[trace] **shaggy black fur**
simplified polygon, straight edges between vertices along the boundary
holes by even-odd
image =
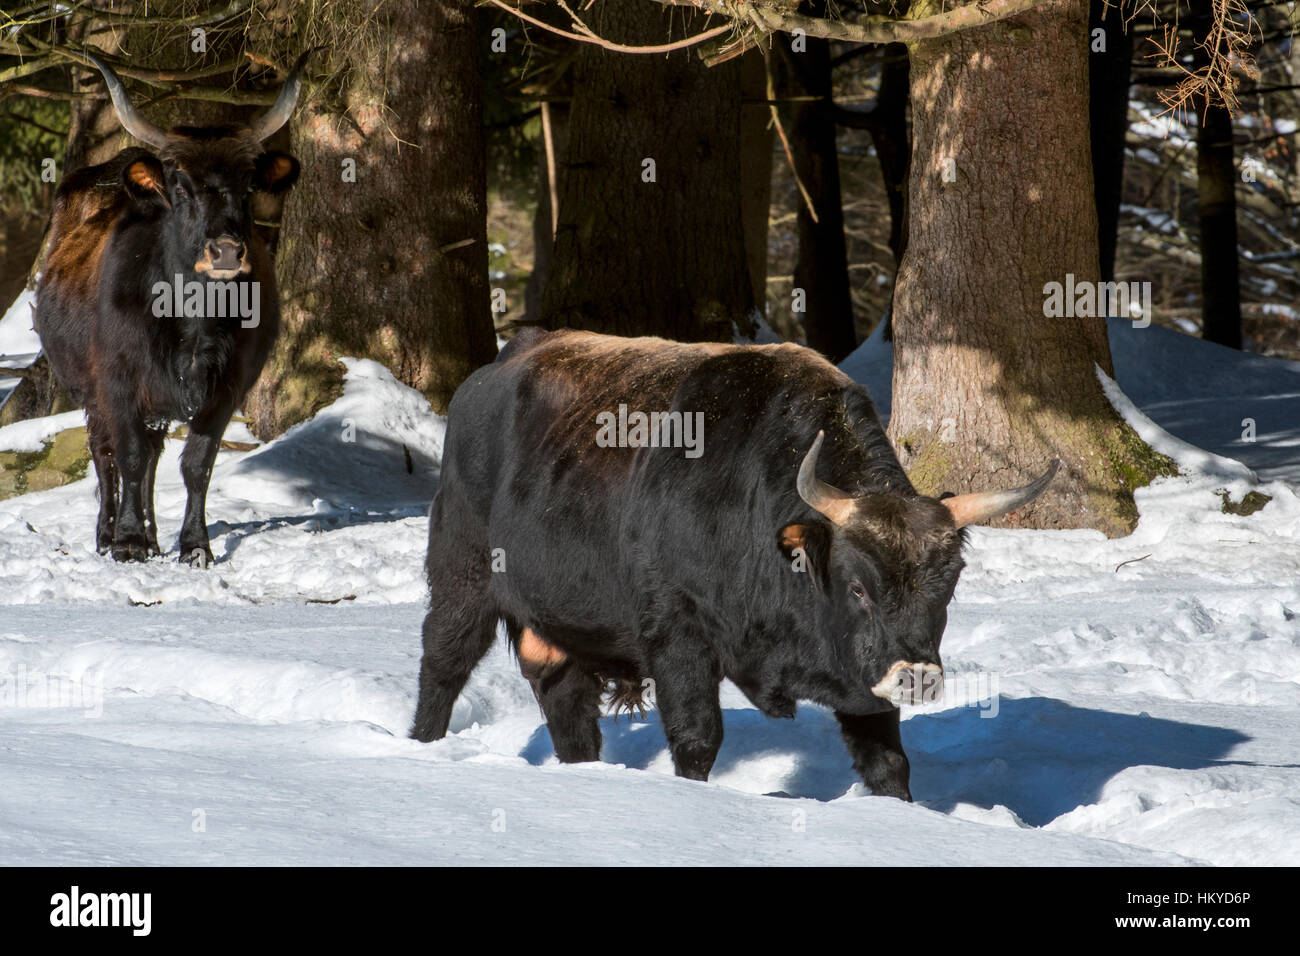
[[[70,174],[58,190],[51,228],[51,252],[38,291],[35,325],[50,363],[62,383],[86,409],[90,449],[98,477],[100,501],[96,546],[119,560],[142,560],[160,552],[153,514],[153,478],[169,421],[181,420],[191,427],[180,465],[189,497],[180,538],[180,559],[205,566],[212,561],[205,515],[205,501],[212,465],[227,423],[265,363],[278,329],[279,315],[273,268],[252,221],[251,198],[254,191],[283,192],[297,179],[298,162],[284,153],[265,152],[246,130],[221,128],[177,128],[158,156],[142,148],[126,149],[111,161]],[[196,270],[218,239],[250,268],[230,281],[260,283],[258,325],[245,328],[239,316],[159,317],[154,314],[154,284],[208,280]]]
[[[504,618],[512,635],[527,626],[567,655],[561,670],[547,677],[539,697],[561,760],[598,759],[601,680],[639,683],[650,677],[678,775],[706,780],[724,735],[717,687],[727,676],[769,717],[794,717],[797,700],[812,700],[835,709],[855,766],[873,792],[911,799],[896,707],[870,692],[895,661],[939,663],[939,643],[961,564],[962,537],[944,506],[915,492],[898,462],[865,391],[815,353],[795,346],[684,345],[652,339],[618,339],[583,333],[526,331],[461,386],[450,407],[441,485],[431,509],[427,569],[431,592],[413,737],[427,742],[445,735],[453,703]],[[704,454],[692,460],[679,448],[598,448],[596,413],[615,410],[620,402],[642,411],[704,412]],[[840,527],[809,508],[796,492],[796,473],[820,429],[826,434],[817,475],[858,498],[855,515]],[[797,546],[806,554],[807,571],[798,570]],[[506,563],[493,571],[493,549]]]

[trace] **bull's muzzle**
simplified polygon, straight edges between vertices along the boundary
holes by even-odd
[[[905,661],[896,661],[885,675],[872,689],[873,695],[891,701],[896,707],[903,704],[912,705],[937,702],[943,694],[943,671],[939,665],[932,663],[916,663]]]
[[[231,237],[222,237],[214,240],[208,240],[205,244],[204,257],[195,264],[195,271],[200,274],[205,274],[214,279],[231,279],[241,274],[251,271],[251,265],[246,258],[246,247],[244,243]]]

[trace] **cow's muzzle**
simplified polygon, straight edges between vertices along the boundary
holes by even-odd
[[[205,274],[214,279],[231,279],[241,274],[251,271],[251,264],[247,259],[245,243],[233,238],[224,236],[214,240],[210,239],[205,243],[204,256],[195,265],[195,271],[200,274]]]
[[[897,661],[892,665],[887,673],[872,689],[873,695],[890,701],[896,706],[903,704],[914,705],[937,702],[943,694],[943,670],[938,664]]]

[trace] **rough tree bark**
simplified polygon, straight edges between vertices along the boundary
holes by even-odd
[[[344,118],[317,99],[300,109],[294,125],[293,149],[303,173],[288,202],[276,265],[283,305],[282,333],[274,354],[246,404],[255,434],[266,439],[310,415],[340,393],[343,356],[367,357],[383,363],[402,381],[423,392],[441,412],[464,377],[496,355],[487,279],[486,184],[476,12],[473,0],[391,0],[383,6],[389,33],[384,43],[320,54],[351,57],[355,72],[336,98],[347,110]],[[344,180],[344,160],[355,160],[355,183]]]
[[[918,490],[932,494],[1017,485],[1042,472],[1053,456],[1063,459],[1061,472],[1040,501],[999,521],[1004,526],[1096,528],[1111,536],[1126,534],[1137,520],[1132,491],[1172,464],[1152,451],[1113,413],[1093,370],[1112,371],[1105,322],[1099,318],[1045,318],[1045,283],[1098,280],[1097,224],[1089,156],[1087,8],[1085,0],[1051,0],[1040,8],[1006,21],[915,44],[912,51],[913,150],[910,235],[895,298],[895,368],[890,435]],[[913,4],[912,16],[938,11],[937,0]]]
[[[540,315],[547,328],[572,327],[625,335],[653,334],[687,341],[732,339],[736,329],[750,331],[754,299],[745,250],[739,169],[740,65],[737,59],[710,69],[689,48],[662,55],[622,54],[586,44],[577,61],[554,252]],[[706,19],[693,12],[664,8],[655,3],[604,0],[582,11],[585,22],[600,36],[625,44],[656,44],[700,33]]]

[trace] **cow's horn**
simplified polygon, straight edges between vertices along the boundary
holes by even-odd
[[[266,113],[251,124],[251,131],[256,140],[260,142],[268,138],[285,125],[292,116],[301,91],[303,76],[303,68],[314,47],[301,54],[288,75],[275,102]]]
[[[837,525],[843,524],[853,512],[854,499],[849,495],[816,477],[816,463],[824,438],[824,431],[819,431],[817,437],[801,463],[797,477],[797,490],[803,501]]]
[[[161,148],[166,141],[167,137],[164,131],[146,121],[135,109],[123,84],[111,68],[91,52],[83,50],[82,55],[94,65],[102,74],[117,116],[124,129],[138,140],[156,148]]]
[[[1044,491],[1055,475],[1061,463],[1059,459],[1054,459],[1046,471],[1038,478],[1029,484],[1009,490],[966,494],[941,500],[951,513],[955,523],[959,527],[991,520],[1030,503]]]

